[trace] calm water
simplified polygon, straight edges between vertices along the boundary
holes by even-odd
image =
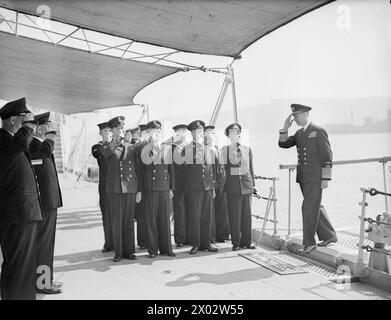
[[[379,190],[384,190],[383,183],[383,173],[382,164],[378,163],[342,165],[333,167],[333,177],[328,189],[323,194],[323,203],[332,222],[336,228],[358,225],[360,210],[359,202],[362,195],[360,191],[360,187],[373,187]],[[279,170],[279,164],[295,164],[297,157],[296,148],[282,149],[277,146],[278,133],[273,135],[250,135],[250,142],[254,155],[255,174],[263,176],[276,176],[280,178],[277,184],[277,212],[280,229],[286,229],[288,224],[288,170]],[[374,158],[385,156],[391,156],[391,133],[374,133],[370,134],[331,135],[330,140],[333,150],[334,160],[342,160]],[[301,206],[302,196],[298,185],[295,181],[295,172],[292,176],[292,207],[291,228],[296,229],[301,229]],[[368,195],[367,215],[373,217],[385,211],[385,204],[384,197],[378,196],[372,197]],[[264,215],[266,205],[266,201],[253,198],[253,213]],[[271,183],[261,180],[256,181],[258,193],[267,197]],[[391,181],[390,162],[386,167],[386,175],[388,191],[391,191]],[[262,226],[261,220],[255,220],[253,224]],[[281,234],[285,234],[286,230],[281,230]],[[391,203],[389,199],[389,208],[391,208]],[[267,228],[272,227],[270,223]]]

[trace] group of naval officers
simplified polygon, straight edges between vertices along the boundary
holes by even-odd
[[[122,258],[135,260],[135,241],[136,237],[140,249],[148,249],[148,258],[154,258],[158,255],[175,256],[171,240],[171,209],[173,209],[174,229],[174,238],[177,248],[190,245],[190,254],[195,254],[199,251],[218,252],[215,242],[224,242],[231,237],[232,243],[232,250],[237,251],[241,248],[256,249],[251,243],[251,198],[255,188],[252,152],[250,148],[240,143],[241,125],[237,123],[230,124],[225,131],[232,144],[219,149],[215,143],[215,127],[198,120],[194,121],[189,124],[179,124],[173,127],[176,135],[167,141],[162,142],[162,123],[156,120],[132,129],[125,130],[125,117],[119,116],[98,125],[101,141],[92,147],[92,154],[97,159],[99,168],[99,191],[105,241],[102,252],[114,251],[114,261],[118,263]],[[187,143],[187,132],[191,133],[192,141]],[[137,237],[135,233],[134,220],[137,220]]]
[[[137,241],[140,249],[147,249],[149,259],[159,255],[175,256],[171,242],[170,213],[173,207],[174,227],[174,238],[177,249],[190,244],[190,254],[195,254],[199,251],[217,252],[216,242],[231,240],[233,252],[243,248],[254,249],[251,240],[251,196],[256,193],[252,149],[241,143],[242,126],[238,123],[231,124],[224,130],[231,143],[220,149],[215,145],[215,128],[200,120],[174,126],[175,136],[162,143],[162,123],[156,120],[129,130],[125,130],[125,117],[119,116],[98,125],[102,140],[92,147],[92,154],[97,159],[99,168],[99,191],[104,233],[103,252],[114,251],[114,261],[118,263],[122,259],[135,260],[135,221],[137,221]],[[57,210],[63,203],[53,154],[56,135],[55,127],[49,112],[35,116],[27,107],[25,98],[6,103],[0,110],[1,125],[0,136],[0,242],[3,258],[0,281],[0,292],[2,300],[25,299],[36,299],[36,293],[50,294],[61,293],[62,283],[53,280],[53,263]],[[278,144],[281,148],[297,147],[298,156],[297,177],[303,196],[302,212],[303,224],[303,244],[302,253],[308,253],[318,246],[325,246],[338,241],[335,231],[321,202],[323,192],[331,179],[332,153],[327,131],[308,120],[311,107],[299,104],[291,104],[291,111],[280,132]],[[300,127],[293,136],[287,134],[294,120]],[[38,279],[47,271],[49,275],[48,281]],[[187,132],[191,132],[192,140],[189,144],[186,139]],[[315,234],[321,242],[316,243]]]

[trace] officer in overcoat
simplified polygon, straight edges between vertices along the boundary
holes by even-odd
[[[149,122],[146,126],[147,133],[149,134],[149,141],[145,141],[140,147],[139,160],[141,164],[142,180],[144,204],[144,211],[146,224],[148,253],[150,258],[155,258],[159,251],[160,255],[174,256],[171,240],[170,221],[170,199],[172,199],[175,188],[175,178],[171,155],[171,149],[160,143],[161,125],[160,121],[155,120]]]
[[[251,215],[252,195],[255,186],[252,151],[250,147],[241,144],[241,134],[242,128],[239,123],[232,123],[225,129],[225,133],[230,140],[230,144],[222,148],[222,157],[225,164],[226,180],[224,188],[227,194],[227,202],[232,245],[232,250],[236,252],[240,248],[255,249],[255,246],[251,245],[251,229],[252,222]]]
[[[102,252],[108,252],[113,251],[113,246],[112,227],[111,218],[107,194],[106,192],[107,170],[107,161],[105,157],[102,152],[103,142],[111,142],[112,136],[111,129],[110,129],[107,121],[102,123],[98,124],[99,130],[99,134],[101,137],[103,139],[96,144],[92,146],[92,153],[93,157],[97,159],[99,170],[99,182],[98,186],[99,196],[99,203],[102,215],[102,219],[104,235],[104,243],[103,247]]]
[[[62,283],[53,281],[53,265],[56,227],[57,221],[57,209],[63,206],[62,198],[54,156],[53,154],[54,150],[56,133],[54,125],[50,118],[50,112],[46,112],[35,116],[35,120],[39,121],[34,136],[29,146],[29,149],[33,165],[34,171],[36,175],[39,187],[42,210],[44,220],[38,224],[38,266],[48,266],[50,270],[50,276],[51,280],[50,287],[37,288],[37,292],[47,294],[56,294],[61,293],[60,287],[62,286]]]
[[[141,179],[140,168],[137,157],[135,146],[129,143],[124,141],[124,117],[120,116],[114,118],[109,121],[109,126],[113,133],[112,141],[103,143],[102,152],[107,160],[107,177],[106,192],[108,196],[110,210],[112,221],[112,228],[114,251],[115,252],[114,261],[117,262],[123,258],[136,260],[135,251],[134,218],[136,202],[141,201]]]
[[[215,189],[216,173],[215,163],[206,159],[214,159],[213,153],[208,150],[204,143],[204,131],[205,123],[199,119],[190,123],[187,128],[192,134],[193,141],[184,147],[183,152],[185,159],[185,188],[187,195],[188,202],[189,232],[189,240],[192,247],[189,253],[196,254],[199,250],[213,252],[217,252],[219,249],[210,243],[211,221],[213,206],[213,201]]]
[[[0,116],[2,120],[2,126],[0,132],[0,245],[2,250],[3,260],[1,271],[0,293],[3,300],[36,300],[37,240],[38,223],[42,218],[38,187],[28,151],[28,146],[31,141],[36,125],[33,114],[26,108],[26,99],[22,98],[7,103],[0,110]]]
[[[186,124],[179,124],[173,127],[175,133],[175,137],[172,144],[173,162],[175,174],[175,186],[173,202],[174,216],[174,239],[177,247],[180,248],[187,242],[187,227],[188,221],[186,205],[185,176],[185,160],[182,156],[182,150],[186,143],[187,132],[188,132]]]
[[[337,241],[336,233],[321,203],[323,189],[327,188],[329,179],[331,181],[332,152],[327,133],[323,128],[312,123],[309,119],[309,111],[313,108],[300,104],[292,104],[291,107],[292,112],[286,120],[284,126],[280,131],[279,140],[278,144],[282,148],[289,148],[296,146],[298,155],[297,172],[296,182],[299,183],[304,198],[302,205],[303,231],[303,243],[304,247],[301,252],[307,253],[316,248],[315,232],[321,242],[317,245],[325,246]],[[288,132],[293,120],[301,127],[294,135],[288,137]]]

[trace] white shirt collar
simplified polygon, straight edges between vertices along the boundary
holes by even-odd
[[[44,140],[36,136],[33,137],[41,142],[45,141]]]
[[[12,136],[13,136],[15,135],[6,129],[5,130]]]
[[[305,126],[303,126],[303,132],[306,131],[306,130],[310,124],[312,122],[310,121],[309,120]]]

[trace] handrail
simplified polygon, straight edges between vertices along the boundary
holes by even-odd
[[[385,168],[387,163],[391,161],[391,156],[382,156],[384,157],[373,158],[359,159],[345,160],[333,161],[332,164],[335,165],[342,165],[362,163],[366,163],[377,162],[382,163],[383,169],[383,176],[384,192],[387,193],[387,185],[386,172]],[[288,185],[289,183],[288,204],[288,233],[287,238],[289,238],[291,232],[291,225],[290,227],[291,221],[291,178],[292,172],[296,169],[297,165],[289,164],[288,165],[280,164],[279,167],[281,169],[289,169],[289,180]],[[389,213],[388,206],[388,200],[386,195],[385,197],[385,211]]]
[[[385,157],[375,158],[357,159],[349,160],[345,160],[333,161],[332,164],[335,165],[355,164],[360,163],[366,163],[375,162],[386,163],[390,161],[391,161],[391,156],[383,156]],[[298,166],[295,164],[290,164],[286,165],[280,164],[279,167],[281,169],[294,169]]]

